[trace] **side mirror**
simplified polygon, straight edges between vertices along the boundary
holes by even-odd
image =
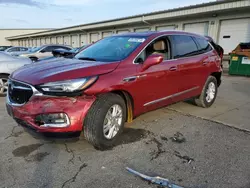
[[[158,54],[152,54],[154,55],[150,55],[145,61],[142,66],[142,71],[144,71],[148,69],[149,67],[159,64],[163,61],[163,56]]]
[[[40,53],[45,53],[46,51],[45,50],[41,50]]]

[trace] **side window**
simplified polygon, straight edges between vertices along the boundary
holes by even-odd
[[[211,51],[212,49],[211,45],[209,44],[207,40],[200,38],[196,37],[195,39],[197,42],[200,52],[203,53]]]
[[[66,50],[70,50],[72,49],[67,47],[63,46],[58,47]]]
[[[189,57],[189,56],[198,55],[196,54],[200,52],[198,52],[198,48],[196,44],[192,38],[191,36],[181,35],[176,35],[171,37],[172,39],[172,43],[174,51],[174,58]]]
[[[46,52],[53,52],[51,51],[57,48],[58,47],[52,46],[48,46],[46,47],[41,51]]]
[[[7,51],[9,52],[15,52],[19,50],[15,47],[16,48],[12,48]]]
[[[166,60],[170,59],[171,56],[170,52],[170,45],[169,41],[167,37],[162,37],[150,43],[140,54],[137,58],[136,57],[135,63],[143,63],[147,58],[149,56],[153,54],[158,54],[163,56],[164,58],[164,60]]]
[[[20,51],[28,51],[28,48],[22,48],[24,47],[20,48]]]

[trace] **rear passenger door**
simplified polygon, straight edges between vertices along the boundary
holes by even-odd
[[[198,83],[202,88],[205,83],[208,77],[211,73],[210,71],[211,71],[210,67],[214,64],[212,63],[218,59],[218,56],[212,52],[213,50],[212,46],[211,46],[205,38],[197,37],[193,37],[193,38],[197,44],[198,45],[200,61],[199,66],[200,64],[199,73],[199,78],[201,79],[197,80],[200,82]]]
[[[177,80],[176,84],[178,84],[178,91],[173,97],[174,102],[182,100],[199,94],[201,74],[200,69],[201,71],[201,62],[203,59],[203,57],[198,55],[200,54],[198,46],[192,37],[187,35],[173,35],[172,37],[171,35],[171,40],[173,47],[173,57],[177,66],[178,75],[179,79]]]

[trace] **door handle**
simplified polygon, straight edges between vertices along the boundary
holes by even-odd
[[[123,79],[124,82],[128,82],[135,81],[137,78],[137,76],[133,76],[129,77]]]
[[[206,58],[202,63],[203,65],[207,65],[209,62],[208,58],[207,60]]]
[[[172,67],[171,66],[169,70],[172,71],[176,71],[177,69],[177,67],[175,66]]]

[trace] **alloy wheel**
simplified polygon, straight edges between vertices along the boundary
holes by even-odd
[[[206,94],[206,100],[209,104],[215,97],[216,89],[215,83],[211,82],[210,82],[207,89]]]
[[[123,114],[122,107],[120,105],[116,104],[112,106],[111,106],[106,115],[104,120],[103,131],[105,138],[109,140],[115,137],[119,131],[121,127],[122,123]]]
[[[8,85],[8,79],[6,78],[0,78],[0,94],[6,94],[7,93]]]

